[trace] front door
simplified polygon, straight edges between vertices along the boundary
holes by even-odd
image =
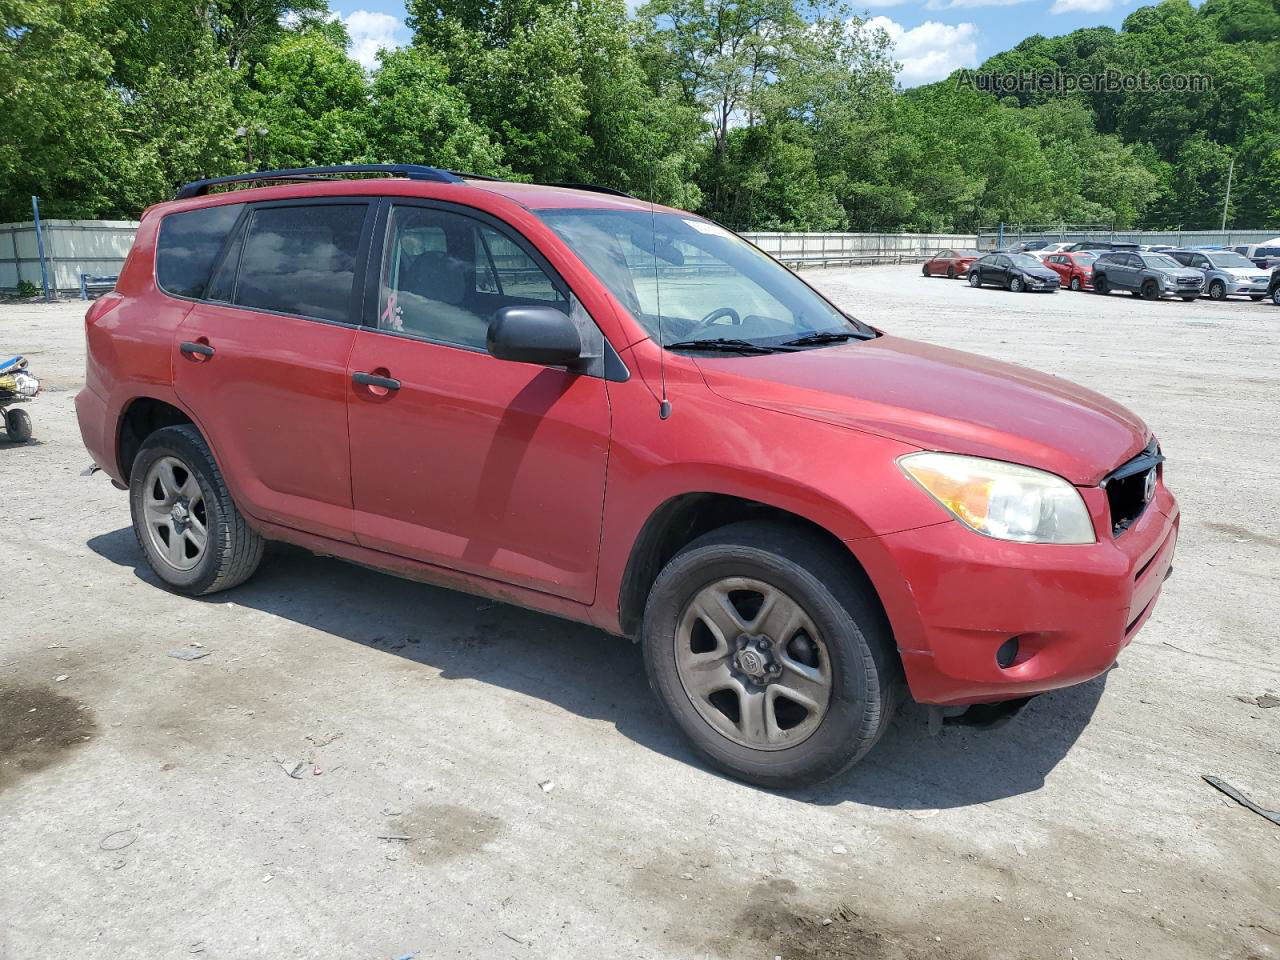
[[[360,200],[318,201],[250,205],[201,303],[197,303],[178,328],[174,364],[176,393],[196,416],[242,508],[258,519],[346,541],[354,540],[347,421],[348,359],[354,344],[358,306],[355,277],[363,273],[362,253],[371,229],[370,203]]]
[[[445,204],[397,203],[389,206],[379,278],[376,321],[357,332],[349,366],[352,485],[357,539],[362,545],[586,603],[593,600],[611,419],[604,380],[595,376],[495,359],[484,350],[489,321],[498,307],[517,303],[553,305],[590,323],[566,286],[525,241],[488,217]]]

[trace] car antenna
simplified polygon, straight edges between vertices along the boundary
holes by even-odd
[[[654,200],[654,173],[653,160],[651,159],[649,171],[650,186],[649,199],[651,222],[651,240],[653,261],[655,276],[655,297],[658,325],[660,389],[659,414],[661,420],[669,419],[672,407],[667,391],[665,376],[665,340],[663,329],[658,258],[656,250],[656,216]]]

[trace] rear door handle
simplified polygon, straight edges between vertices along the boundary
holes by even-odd
[[[206,343],[185,341],[180,344],[180,351],[184,354],[190,356],[197,355],[205,357],[212,357],[215,353],[215,349]]]
[[[354,383],[365,386],[378,387],[388,390],[400,390],[401,382],[396,379],[363,372],[354,372],[351,377]]]

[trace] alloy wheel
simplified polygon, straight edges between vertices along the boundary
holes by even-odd
[[[701,718],[729,740],[752,749],[777,750],[800,744],[817,730],[827,713],[832,693],[832,668],[826,645],[813,622],[797,601],[781,589],[754,578],[728,577],[708,584],[693,596],[680,616],[675,634],[677,675],[686,694]]]
[[[146,533],[157,557],[176,570],[185,571],[193,569],[203,557],[208,543],[208,516],[203,492],[193,471],[176,456],[164,456],[152,464],[145,479],[143,498],[143,510]]]

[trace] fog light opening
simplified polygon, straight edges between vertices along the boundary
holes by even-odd
[[[1020,650],[1019,638],[1015,636],[1008,639],[998,648],[995,657],[998,666],[1002,669],[1007,669],[1017,663]]]

